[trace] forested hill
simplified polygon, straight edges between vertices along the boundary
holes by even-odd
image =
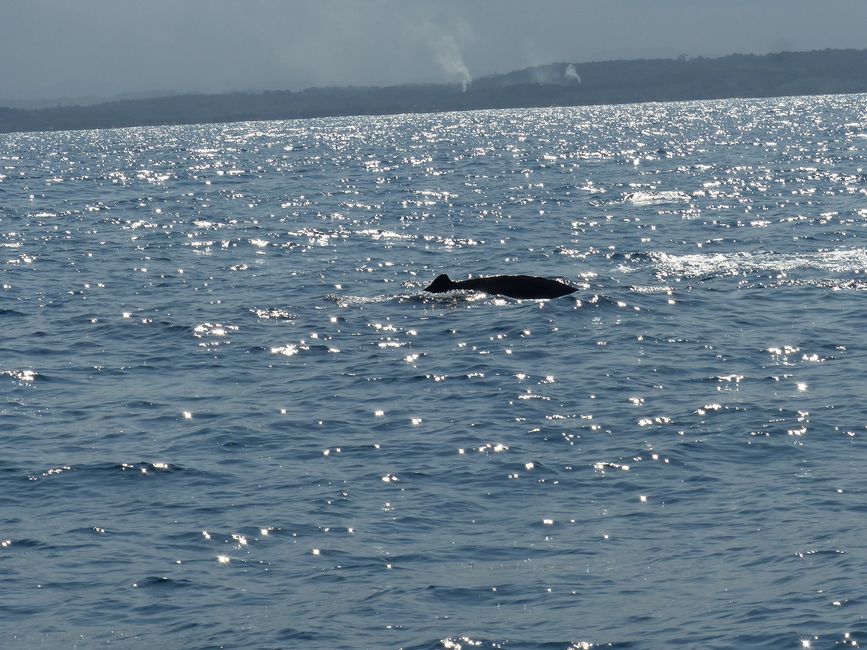
[[[88,106],[63,106],[33,110],[0,108],[0,132],[104,128],[132,126],[301,118],[326,116],[384,114],[499,108],[586,105],[744,97],[760,97],[867,92],[867,50],[826,50],[807,52],[789,52],[766,55],[733,55],[720,58],[687,58],[551,64],[477,79],[464,87],[458,84],[433,84],[368,87],[313,88],[297,92],[275,91],[256,93],[194,94],[107,102]]]

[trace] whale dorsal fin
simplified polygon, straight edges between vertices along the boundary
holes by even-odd
[[[426,291],[436,293],[446,292],[454,288],[454,283],[447,274],[441,274],[424,290]]]

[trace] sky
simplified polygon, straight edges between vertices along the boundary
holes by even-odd
[[[837,48],[867,48],[867,0],[0,0],[0,104],[63,98],[107,98],[125,94],[280,89],[296,90],[312,86],[345,85],[381,85],[418,82],[455,82],[546,63],[658,57],[701,56]]]

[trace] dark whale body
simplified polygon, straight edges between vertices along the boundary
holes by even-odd
[[[439,293],[455,290],[473,290],[520,299],[549,299],[571,294],[578,289],[559,281],[544,278],[522,275],[504,275],[475,278],[456,282],[451,280],[447,274],[441,274],[424,290],[428,292]]]

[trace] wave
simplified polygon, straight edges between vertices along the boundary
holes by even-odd
[[[814,270],[838,274],[860,273],[867,269],[867,249],[838,250],[819,251],[807,253],[779,253],[768,251],[674,255],[662,252],[650,254],[659,273],[684,277],[729,276],[766,272],[783,273],[798,270]]]
[[[680,191],[637,191],[626,194],[621,202],[626,203],[630,203],[636,206],[645,206],[674,203],[683,203],[692,201],[690,195]]]

